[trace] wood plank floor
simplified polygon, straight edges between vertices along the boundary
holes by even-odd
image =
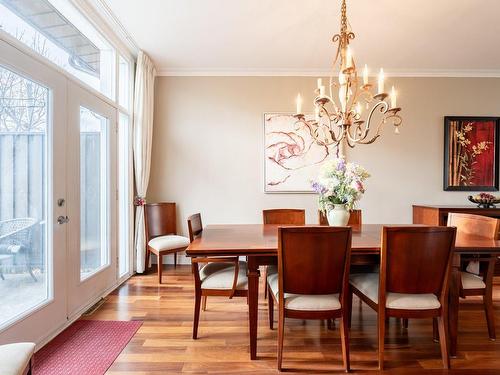
[[[198,340],[191,340],[194,290],[189,266],[180,266],[176,269],[167,266],[164,275],[164,284],[159,286],[154,272],[144,276],[135,276],[107,297],[107,301],[92,315],[86,319],[144,320],[142,326],[109,370],[107,374],[173,374],[182,373],[205,374],[257,374],[276,373],[276,343],[277,331],[269,329],[267,319],[267,303],[262,297],[259,304],[258,361],[249,361],[247,306],[245,298],[209,298],[206,312],[202,312]],[[410,320],[409,330],[405,330],[396,319],[391,319],[386,344],[386,365],[388,373],[491,374],[500,374],[500,340],[495,342],[489,341],[482,306],[477,299],[472,298],[462,301],[460,315],[458,358],[452,360],[452,371],[442,371],[439,346],[432,339],[432,325],[430,320]],[[289,373],[330,373],[342,371],[341,349],[338,327],[331,331],[320,321],[290,320],[286,323],[284,358],[284,366]],[[376,373],[376,315],[372,310],[355,299],[353,306],[353,318],[351,336],[351,366],[354,373]],[[500,336],[500,280],[496,280],[495,296],[497,331]]]

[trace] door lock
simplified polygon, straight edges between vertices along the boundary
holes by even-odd
[[[67,216],[59,216],[57,219],[57,223],[61,225],[69,222],[69,217]]]

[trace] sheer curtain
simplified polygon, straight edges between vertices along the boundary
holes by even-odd
[[[135,239],[136,261],[136,272],[143,273],[145,269],[145,238],[144,209],[145,197],[148,185],[150,173],[154,108],[154,86],[156,71],[152,60],[141,50],[138,55],[135,81],[134,104],[133,143],[134,169],[136,189],[137,195],[135,199],[136,208],[135,217]]]

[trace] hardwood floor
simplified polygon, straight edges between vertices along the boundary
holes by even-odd
[[[220,297],[209,297],[206,311],[200,314],[199,340],[191,340],[194,294],[194,284],[189,266],[180,266],[176,269],[165,267],[163,284],[158,286],[156,273],[134,277],[108,296],[106,301],[89,319],[144,320],[142,326],[109,370],[107,374],[171,374],[182,373],[211,374],[276,373],[276,330],[269,330],[267,320],[267,303],[262,297],[259,302],[258,361],[249,360],[248,319],[246,301],[240,298],[231,300]],[[390,373],[489,374],[500,374],[500,340],[495,342],[489,341],[485,318],[482,306],[476,298],[469,298],[461,303],[459,334],[458,358],[452,360],[452,371],[442,371],[439,344],[432,341],[432,320],[411,320],[407,331],[396,319],[391,319],[386,340],[386,371]],[[286,324],[283,365],[286,372],[309,373],[323,373],[342,372],[341,343],[337,324],[334,330],[328,330],[325,323],[315,321],[292,320]],[[375,373],[377,365],[376,316],[366,305],[361,306],[356,298],[353,303],[353,317],[351,335],[351,368],[354,373]],[[494,297],[497,328],[500,324],[500,280],[496,280]]]

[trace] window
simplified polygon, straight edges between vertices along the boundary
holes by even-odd
[[[130,63],[126,59],[119,55],[119,86],[118,90],[119,94],[118,101],[119,105],[126,109],[129,109],[130,93]]]
[[[61,67],[82,81],[110,98],[114,98],[115,76],[115,50],[77,9],[68,0],[0,0],[0,28],[25,44],[38,53]]]

